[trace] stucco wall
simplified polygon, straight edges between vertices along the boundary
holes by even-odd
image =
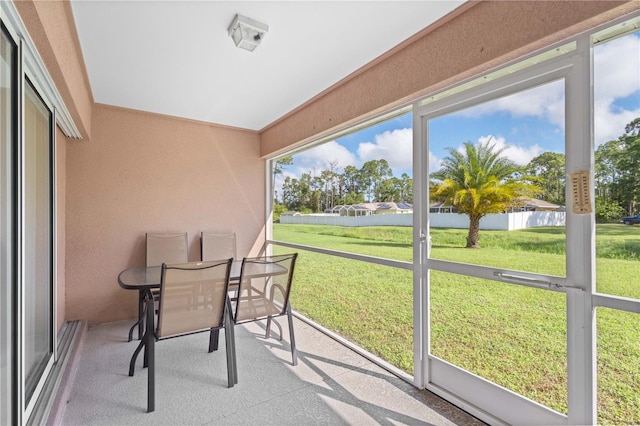
[[[137,311],[137,293],[119,288],[116,276],[125,268],[145,265],[144,236],[146,232],[181,231],[189,234],[189,260],[199,260],[199,232],[206,230],[234,230],[238,235],[238,256],[254,254],[264,241],[265,164],[259,157],[259,138],[256,133],[140,112],[98,105],[93,110],[92,139],[84,141],[69,141],[67,147],[67,210],[66,315],[68,320],[81,318],[96,323],[136,317]]]
[[[467,3],[463,7],[363,68],[306,104],[261,131],[262,155],[267,156],[299,143],[318,138],[385,111],[425,96],[561,40],[640,7],[640,2],[590,1],[483,1]]]
[[[89,136],[93,99],[85,68],[69,3],[58,1],[16,1],[14,3],[40,55],[79,131],[84,137]],[[62,326],[67,318],[66,303],[66,180],[66,147],[68,140],[59,128],[56,128],[56,166],[57,174],[56,187],[57,217],[56,224],[57,238],[55,243],[56,253],[56,287],[57,297],[55,309],[58,329]]]
[[[91,132],[91,116],[93,104],[93,98],[80,47],[70,4],[68,1],[15,1],[14,3],[30,35],[58,90],[82,137],[88,137]]]

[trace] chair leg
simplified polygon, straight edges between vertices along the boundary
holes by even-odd
[[[151,338],[148,338],[147,349],[149,362],[148,373],[148,390],[147,413],[155,411],[155,337],[151,335]]]
[[[146,331],[143,340],[145,343],[145,361],[148,362],[148,390],[147,413],[155,411],[155,353],[154,314],[154,302],[153,297],[151,294],[150,297],[147,301],[147,308]]]
[[[272,322],[277,326],[279,333],[278,341],[282,341],[282,335],[283,337],[282,328],[276,319],[271,317],[268,317],[266,326],[265,339],[269,339],[271,332],[271,324]]]
[[[265,339],[267,339],[270,337],[271,325],[271,317],[267,317],[267,321],[265,331]]]
[[[232,318],[231,309],[231,303],[229,297],[227,297],[226,306],[225,336],[226,354],[227,360],[228,380],[229,382],[228,387],[233,387],[233,385],[238,383],[237,364],[235,341],[235,325]]]
[[[227,323],[225,326],[225,336],[226,356],[227,366],[228,386],[229,388],[234,386],[237,382],[235,366],[235,360],[233,356],[233,349],[232,347],[233,343],[231,335],[230,329],[232,325]]]
[[[143,368],[147,368],[149,364],[149,360],[148,355],[149,357],[148,351],[148,347],[145,343],[145,348],[143,356]],[[146,337],[143,337],[143,341],[145,338]]]
[[[218,350],[219,342],[219,329],[211,329],[210,334],[209,348],[208,352],[210,353],[214,351]]]
[[[137,357],[139,354],[142,348],[145,344],[145,340],[142,340],[139,344],[134,353],[131,359],[130,364],[129,372],[129,376],[134,376],[134,372],[135,364]]]
[[[155,320],[155,302],[153,296],[151,292],[148,292],[148,297],[145,301],[146,305],[145,312],[145,333],[143,337],[143,341],[146,339],[145,349],[143,363],[143,367],[146,368],[149,366],[149,353],[148,349],[149,345],[149,342],[155,342],[154,328]]]
[[[132,326],[129,331],[128,338],[128,342],[131,342],[133,339],[133,333],[136,327],[139,325],[142,320],[140,317]]]
[[[139,310],[139,314],[138,335],[138,339],[141,340],[144,332],[144,325],[145,311],[144,313],[145,305],[145,293],[143,290],[139,290],[139,305],[138,303]]]
[[[139,290],[138,311],[138,319],[132,326],[129,331],[128,338],[128,342],[131,342],[133,338],[133,333],[137,325],[138,327],[138,339],[141,340],[142,338],[142,333],[144,317],[144,292]]]
[[[295,366],[297,365],[297,352],[294,333],[293,322],[290,304],[287,307],[287,313],[289,325],[290,342],[292,355],[292,365]]]

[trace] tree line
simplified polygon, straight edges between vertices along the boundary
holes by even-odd
[[[610,221],[618,219],[623,215],[631,215],[639,213],[640,207],[640,116],[625,126],[625,131],[618,139],[609,141],[599,146],[595,152],[595,176],[596,218],[602,221]]]
[[[313,170],[307,173],[303,173],[298,179],[287,175],[284,179],[281,194],[275,194],[276,201],[280,201],[285,210],[307,212],[321,212],[339,205],[348,205],[366,202],[396,202],[413,203],[413,180],[408,174],[404,173],[399,177],[394,176],[391,168],[385,159],[366,161],[361,168],[349,165],[340,170],[336,161],[328,163],[324,170]],[[274,176],[283,173],[283,166],[292,164],[292,157],[283,157],[274,164]]]
[[[367,161],[360,169],[350,165],[340,169],[336,161],[328,163],[324,169],[308,171],[298,178],[285,176],[280,194],[274,194],[280,211],[322,212],[337,205],[346,205],[367,202],[396,202],[413,203],[413,179],[405,173],[400,177],[396,177],[385,159]],[[640,207],[640,118],[636,118],[626,126],[624,132],[618,139],[609,141],[599,146],[595,152],[595,199],[596,217],[598,221],[617,221],[623,215],[637,213]],[[561,206],[565,206],[565,155],[557,152],[544,152],[531,160],[526,166],[520,167],[510,162],[507,169],[482,170],[481,165],[469,163],[469,167],[480,167],[479,171],[488,179],[492,176],[499,183],[523,182],[527,184],[527,194]],[[460,169],[473,153],[492,159],[500,165],[503,161],[502,152],[489,144],[475,146],[475,151],[468,149],[474,146],[466,142],[464,154],[452,148],[448,149],[449,155],[440,169],[431,174],[429,185],[432,200],[446,199],[442,191],[437,195],[443,182],[457,173],[462,185],[465,178]],[[275,162],[273,172],[275,177],[284,173],[284,167],[293,163],[292,156],[287,156]],[[470,169],[468,173],[479,173]]]

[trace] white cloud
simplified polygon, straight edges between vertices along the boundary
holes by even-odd
[[[624,98],[634,94],[640,92],[640,36],[634,35],[624,37],[601,44],[594,49],[594,89],[595,137],[596,145],[618,138],[624,131],[624,126],[640,115],[640,109],[626,110],[615,106],[616,99]]]
[[[597,100],[620,98],[628,96],[640,89],[640,36],[631,35],[601,44],[594,49],[594,76],[597,83],[594,88],[594,95]]]
[[[331,141],[326,143],[296,154],[292,157],[294,161],[292,166],[285,166],[282,175],[277,175],[274,184],[274,188],[278,195],[278,199],[281,199],[282,190],[282,186],[286,177],[299,179],[303,173],[310,173],[312,176],[319,175],[322,170],[326,170],[330,167],[330,163],[335,162],[338,173],[347,165],[354,164],[357,160],[354,154],[348,151],[348,149],[334,141]]]
[[[619,139],[617,138],[623,134],[626,125],[636,118],[640,116],[640,109],[632,110],[628,110],[612,111],[610,103],[602,101],[603,102],[595,102],[594,109],[594,114],[596,118],[594,126],[596,146],[600,145],[611,140]]]
[[[372,160],[385,159],[393,171],[412,168],[412,150],[413,132],[411,128],[403,128],[385,132],[375,135],[374,142],[366,142],[360,143],[357,151],[359,157],[363,163]]]
[[[481,136],[478,140],[479,143],[484,143],[490,139],[491,139],[491,143],[495,144],[495,149],[498,150],[504,149],[502,155],[510,159],[519,165],[526,165],[535,157],[541,154],[545,150],[537,144],[530,146],[519,146],[507,143],[504,137],[496,137],[492,135],[488,135],[486,136]]]
[[[356,164],[357,160],[354,154],[346,148],[335,141],[328,142],[297,154],[293,157],[295,165],[301,173],[308,173],[313,171],[314,169],[318,171],[329,169],[331,163],[335,162],[338,169],[342,169],[346,166]]]
[[[440,169],[441,165],[441,159],[439,158],[430,151],[429,152],[429,173],[436,171],[436,170]]]
[[[631,35],[598,45],[594,51],[594,94],[595,140],[597,145],[619,137],[628,123],[640,115],[640,109],[631,110],[622,108],[614,102],[640,92],[640,54],[640,35]],[[467,109],[458,113],[463,116],[472,117],[479,117],[501,112],[505,112],[515,117],[535,116],[546,120],[562,129],[565,127],[565,118],[564,81],[560,80],[522,92],[492,101]]]
[[[469,117],[479,117],[502,112],[506,112],[515,117],[524,117],[531,116],[543,118],[556,125],[564,129],[564,88],[563,81],[556,81],[538,87],[517,93],[481,104],[467,109],[460,112],[458,114]]]

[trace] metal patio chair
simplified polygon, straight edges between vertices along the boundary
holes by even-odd
[[[184,233],[146,233],[145,236],[146,241],[145,245],[146,249],[146,266],[160,266],[164,263],[170,264],[183,263],[188,262],[188,236],[185,231]],[[136,326],[139,326],[139,336],[143,327],[144,317],[144,292],[140,290],[139,295],[138,308],[139,316],[138,321],[130,328],[128,341],[132,340],[134,330]],[[153,291],[156,301],[158,297],[158,291]]]
[[[236,235],[234,232],[223,233],[213,232],[201,232],[200,240],[201,256],[201,260],[205,261],[207,260],[231,258],[237,258]]]
[[[238,291],[236,296],[231,300],[234,307],[233,316],[234,324],[238,324],[267,319],[265,338],[269,338],[271,333],[271,323],[275,323],[279,330],[279,340],[282,340],[282,328],[274,318],[287,315],[289,326],[290,344],[292,356],[292,365],[297,365],[297,354],[290,303],[289,299],[297,253],[257,257],[243,259]]]
[[[136,358],[144,346],[144,366],[148,368],[148,380],[147,413],[155,410],[155,342],[202,332],[209,332],[209,352],[213,352],[216,348],[214,344],[214,337],[220,329],[225,328],[227,373],[228,387],[233,387],[237,382],[237,375],[234,326],[231,316],[228,288],[232,259],[228,259],[168,265],[163,263],[157,321],[157,327],[154,327],[154,298],[148,291],[146,295],[146,324],[144,337],[134,353],[130,362],[129,376],[133,376]]]

